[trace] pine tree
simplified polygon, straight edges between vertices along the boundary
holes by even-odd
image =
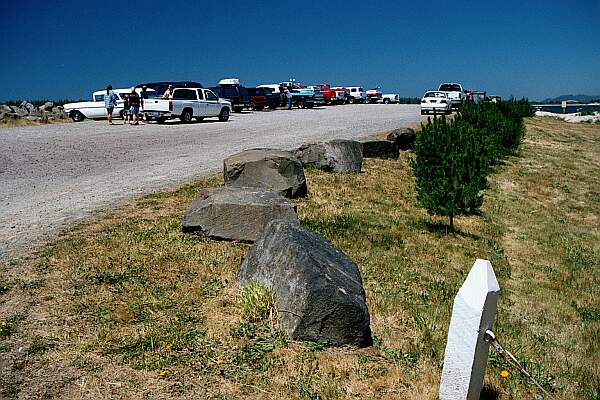
[[[470,123],[459,118],[450,122],[443,117],[430,120],[423,126],[415,141],[415,157],[412,163],[413,172],[416,179],[417,199],[418,203],[430,213],[449,217],[450,230],[454,232],[454,216],[459,215],[467,215],[477,213],[483,201],[482,191],[486,186],[486,179],[490,166],[490,159],[487,151],[488,141],[483,131]]]

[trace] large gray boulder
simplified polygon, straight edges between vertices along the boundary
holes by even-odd
[[[197,197],[188,208],[182,220],[182,228],[184,232],[200,231],[207,236],[218,239],[254,242],[263,231],[268,222],[274,219],[288,219],[292,221],[297,221],[296,205],[292,202],[279,194],[250,188],[221,187],[203,189],[198,193]]]
[[[414,129],[410,128],[398,128],[400,129],[395,129],[388,134],[387,139],[395,144],[399,150],[412,150],[414,141],[416,136]]]
[[[364,347],[372,344],[369,313],[365,301],[365,294],[360,273],[355,263],[323,238],[288,220],[274,220],[269,223],[261,236],[250,249],[241,266],[238,276],[241,286],[253,282],[260,282],[272,290],[280,323],[292,339],[298,340],[324,342],[337,346],[349,344]]]
[[[350,173],[355,172],[360,172],[362,165],[362,143],[352,140],[333,140],[326,142],[303,144],[294,152],[305,168],[315,168],[330,172]]]
[[[303,168],[301,163],[291,152],[274,149],[250,149],[231,156],[224,160],[224,180],[226,186],[241,187],[252,187],[276,192],[289,198],[304,197],[307,193],[307,186]]]
[[[392,141],[370,138],[367,138],[359,140],[362,144],[362,152],[363,158],[370,158],[393,159],[397,159],[399,155],[399,151],[395,144]]]

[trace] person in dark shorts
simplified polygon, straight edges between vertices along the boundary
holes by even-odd
[[[141,109],[143,110],[144,106],[144,100],[150,98],[148,97],[147,86],[144,85],[141,90],[140,95]],[[147,117],[145,113],[142,111],[141,113],[141,117],[140,119],[147,121]]]
[[[140,97],[133,86],[129,95],[129,99],[130,123],[133,125],[139,125],[139,119]]]
[[[124,124],[127,124],[129,120],[130,115],[129,114],[129,107],[130,109],[129,102],[129,93],[122,93],[121,96],[123,100],[123,114]]]
[[[113,91],[112,85],[108,85],[106,89],[106,94],[104,97],[105,103],[105,107],[107,111],[108,121],[108,123],[112,125],[113,124],[112,119],[113,111],[117,104],[117,96]]]

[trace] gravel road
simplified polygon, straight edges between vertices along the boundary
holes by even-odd
[[[187,125],[177,122],[160,125],[153,123],[137,126],[120,125],[110,126],[104,121],[87,121],[76,123],[0,129],[0,260],[6,261],[28,254],[32,248],[46,240],[68,224],[89,216],[92,211],[105,208],[127,198],[158,189],[166,188],[217,172],[222,168],[222,160],[233,153],[252,147],[271,147],[291,149],[305,142],[337,138],[357,138],[403,126],[412,126],[421,121],[418,105],[377,105],[350,105],[291,111],[283,110],[233,114],[229,122],[207,121]]]

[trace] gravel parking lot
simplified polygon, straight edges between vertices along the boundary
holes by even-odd
[[[208,120],[187,125],[177,122],[158,125],[154,123],[137,126],[120,125],[110,126],[104,121],[87,121],[79,123],[0,129],[0,260],[7,260],[27,254],[32,247],[47,239],[68,224],[86,217],[96,210],[102,209],[138,194],[169,187],[219,171],[224,158],[243,149],[258,147],[271,147],[291,149],[305,142],[339,138],[357,138],[403,126],[414,126],[421,121],[419,105],[376,105],[350,105],[290,111],[283,110],[236,114],[226,123]]]

